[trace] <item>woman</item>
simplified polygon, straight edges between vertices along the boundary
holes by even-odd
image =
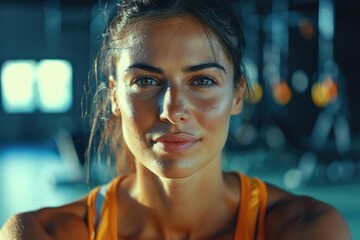
[[[19,214],[9,220],[2,231],[2,239],[243,239],[350,239],[349,231],[344,220],[334,208],[310,198],[295,196],[258,179],[232,172],[224,173],[221,169],[221,153],[227,137],[230,117],[241,113],[244,93],[248,88],[241,65],[243,50],[243,37],[241,29],[229,6],[222,0],[124,0],[118,7],[118,13],[110,21],[98,61],[106,77],[106,85],[98,84],[97,98],[90,144],[94,143],[99,126],[103,126],[99,149],[104,150],[108,146],[115,158],[127,161],[127,165],[121,164],[123,173],[106,185],[95,189],[84,199],[62,207],[42,209],[34,212]]]

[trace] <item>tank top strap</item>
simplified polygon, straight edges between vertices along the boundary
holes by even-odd
[[[264,240],[265,238],[265,220],[267,205],[268,196],[267,195],[267,188],[265,183],[261,180],[257,178],[254,178],[254,181],[256,181],[258,185],[259,191],[259,201],[260,199],[258,216],[257,227],[257,240]]]
[[[104,239],[111,240],[117,240],[117,191],[119,182],[124,178],[119,176],[107,184],[102,186],[97,187],[91,191],[88,195],[87,199],[88,211],[88,216],[87,218],[90,240],[100,240]]]
[[[95,204],[96,200],[96,197],[100,189],[100,186],[99,186],[90,191],[90,192],[87,197],[87,223],[90,240],[94,240],[95,238],[95,230],[96,212]]]
[[[251,178],[243,174],[239,174],[241,191],[240,198],[240,203],[236,231],[234,240],[264,240],[264,227],[267,199],[267,191],[265,183],[261,180],[257,178]],[[118,185],[123,178],[124,177],[118,177],[106,185],[97,187],[90,192],[87,197],[88,213],[87,219],[89,232],[90,240],[117,240],[117,193]]]
[[[255,178],[251,178],[240,173],[240,188],[241,186],[239,213],[238,215],[237,226],[235,234],[235,240],[264,240],[264,224],[266,208],[267,199],[266,186],[264,182],[259,179]]]

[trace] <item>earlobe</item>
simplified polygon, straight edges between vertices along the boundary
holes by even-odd
[[[243,100],[245,85],[245,80],[243,75],[239,81],[238,86],[237,85],[234,93],[234,97],[232,105],[231,114],[233,115],[237,115],[241,113],[243,106]]]
[[[110,75],[108,84],[111,96],[111,105],[112,113],[116,116],[120,117],[121,115],[121,114],[118,102],[116,87],[116,82],[113,75]]]

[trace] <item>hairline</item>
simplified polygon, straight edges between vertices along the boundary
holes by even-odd
[[[171,9],[164,11],[150,11],[143,15],[133,19],[128,22],[125,27],[121,30],[124,34],[120,36],[119,40],[121,45],[125,41],[126,43],[128,37],[136,31],[136,27],[139,23],[139,25],[153,22],[157,22],[165,20],[178,19],[176,18],[184,19],[188,19],[197,21],[202,27],[206,35],[208,40],[214,57],[216,58],[214,43],[214,37],[221,47],[226,57],[230,63],[233,70],[233,76],[234,88],[236,89],[235,79],[236,71],[236,67],[231,56],[231,54],[227,49],[220,36],[219,33],[208,24],[199,17],[192,13],[188,11],[181,9]],[[116,63],[119,60],[117,55]]]

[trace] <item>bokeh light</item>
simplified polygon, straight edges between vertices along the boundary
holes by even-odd
[[[298,71],[295,71],[291,79],[291,83],[292,87],[296,92],[300,93],[304,93],[307,89],[309,84],[309,80],[307,75],[304,71],[300,70],[296,70]]]
[[[275,126],[272,126],[268,128],[265,133],[265,139],[267,143],[270,148],[280,148],[284,147],[286,142],[285,140],[285,136],[281,129],[279,127]]]
[[[311,95],[313,101],[316,106],[320,107],[324,107],[331,102],[337,99],[338,93],[338,89],[337,85],[334,80],[330,77],[325,77],[324,81],[315,83],[312,88]]]
[[[46,59],[39,62],[38,67],[38,76],[39,100],[39,107],[41,111],[46,112],[63,112],[67,111],[71,107],[73,98],[72,91],[72,68],[71,63],[65,60]]]
[[[273,97],[276,102],[281,105],[287,105],[290,101],[292,97],[292,92],[286,81],[282,80],[279,83],[275,84],[272,85],[272,91]]]
[[[244,97],[246,101],[250,102],[255,104],[260,102],[263,97],[263,90],[262,86],[258,83],[255,83],[251,84],[252,93],[250,97],[246,91]]]
[[[291,189],[295,189],[301,186],[303,182],[303,175],[301,171],[297,169],[291,169],[287,171],[284,176],[284,184],[287,188]]]
[[[36,70],[36,62],[32,60],[10,60],[5,62],[2,66],[1,75],[1,91],[3,106],[5,111],[9,113],[28,113],[33,112],[36,106],[35,103],[35,98],[36,96],[34,91]]]
[[[302,36],[307,40],[311,40],[313,38],[314,34],[314,28],[312,24],[308,19],[304,18],[301,18],[299,22],[299,31]]]

